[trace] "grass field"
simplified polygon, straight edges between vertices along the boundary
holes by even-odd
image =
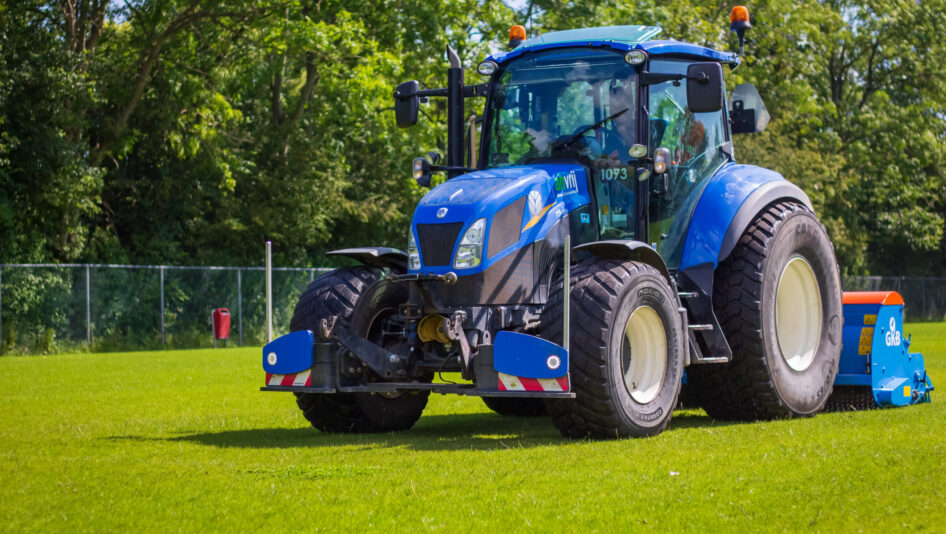
[[[626,531],[634,527],[664,531],[886,531],[891,530],[946,531],[946,400],[935,392],[933,403],[906,408],[820,415],[812,419],[738,424],[716,423],[699,410],[678,411],[666,432],[652,439],[596,442],[563,440],[547,419],[513,419],[493,415],[478,399],[434,395],[418,425],[406,433],[356,436],[322,434],[306,425],[290,394],[261,393],[260,349],[239,349],[1,358],[0,363],[0,528],[5,531],[308,531],[312,530],[567,531]],[[946,323],[908,325],[916,350],[923,352],[933,381],[946,388]]]

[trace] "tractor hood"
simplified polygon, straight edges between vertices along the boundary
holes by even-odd
[[[422,255],[422,272],[442,273],[452,270],[452,259],[447,262],[447,255],[452,258],[461,237],[473,222],[486,218],[486,247],[481,266],[467,270],[469,273],[478,272],[493,262],[527,244],[542,238],[552,224],[569,211],[590,201],[585,170],[579,164],[565,163],[509,167],[477,171],[454,178],[434,188],[421,200],[415,211],[411,228]],[[468,273],[457,271],[458,275]]]

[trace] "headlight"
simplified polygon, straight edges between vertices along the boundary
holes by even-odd
[[[484,218],[476,221],[470,226],[463,236],[457,251],[454,263],[454,268],[470,268],[478,266],[481,262],[482,258],[483,243],[485,238],[485,233],[486,219]]]
[[[419,270],[421,266],[420,258],[419,255],[415,239],[412,232],[409,233],[408,254],[408,268],[411,270]]]
[[[488,60],[479,64],[477,68],[478,73],[484,76],[490,76],[498,69],[498,65],[495,61]]]

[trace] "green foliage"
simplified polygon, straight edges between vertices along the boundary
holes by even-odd
[[[0,6],[0,210],[0,262],[69,261],[205,264],[259,264],[263,240],[274,240],[277,264],[326,265],[326,249],[371,244],[402,247],[412,209],[424,191],[412,182],[407,168],[413,155],[445,148],[445,105],[441,99],[422,107],[420,125],[406,132],[395,127],[390,93],[398,82],[415,78],[428,88],[444,86],[446,45],[456,48],[468,69],[468,84],[482,80],[472,69],[489,51],[501,48],[510,24],[527,21],[531,34],[574,27],[637,23],[662,25],[663,36],[730,50],[736,45],[728,26],[728,4],[705,0],[571,2],[560,0],[532,0],[517,14],[500,0],[354,2],[157,0],[48,3],[37,0],[14,0]],[[750,6],[754,18],[743,66],[727,74],[729,84],[753,82],[767,102],[774,120],[765,134],[735,138],[737,159],[776,169],[806,190],[833,238],[845,274],[946,274],[946,122],[945,1],[873,0],[786,3],[764,0]],[[468,100],[468,112],[480,112],[482,99]]]
[[[78,140],[82,119],[71,112],[71,105],[83,99],[84,80],[70,68],[71,53],[61,49],[56,30],[36,24],[27,6],[10,3],[0,6],[0,192],[0,262],[53,260],[68,261],[80,257],[89,235],[88,217],[99,209],[103,170],[88,164],[83,157],[83,144]]]

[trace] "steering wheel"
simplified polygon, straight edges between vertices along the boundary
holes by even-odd
[[[599,130],[603,130],[603,125],[598,128],[589,130],[579,137],[576,138],[564,146],[559,147],[560,150],[568,146],[576,148],[579,143],[583,143],[582,148],[586,148],[594,150],[596,147],[598,154],[602,152],[605,144],[598,142],[595,132]],[[554,145],[564,139],[570,138],[583,131],[589,128],[592,124],[580,126],[574,129],[571,134],[561,136],[552,144]]]

